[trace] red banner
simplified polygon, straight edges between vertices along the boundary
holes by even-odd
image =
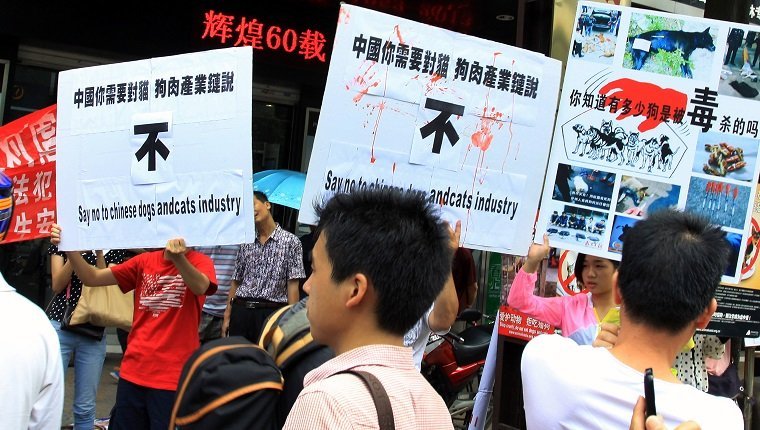
[[[6,243],[33,239],[48,236],[52,225],[56,218],[55,168],[56,148],[56,104],[25,116],[0,127],[0,205],[0,243]]]
[[[553,326],[545,322],[534,318],[513,308],[506,306],[502,306],[499,313],[498,330],[499,335],[526,340],[530,340],[538,335],[548,333],[554,333],[555,329]]]

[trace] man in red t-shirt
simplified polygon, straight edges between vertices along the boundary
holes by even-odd
[[[103,269],[98,269],[86,263],[79,252],[66,252],[78,276],[87,286],[101,286],[117,284],[123,292],[135,291],[135,303],[132,329],[128,337],[129,346],[122,360],[115,404],[109,428],[118,430],[127,429],[164,429],[168,427],[175,393],[183,365],[188,358],[200,345],[197,329],[205,296],[213,294],[218,289],[213,262],[208,256],[187,248],[182,237],[168,240],[166,249],[140,254],[124,263]],[[60,243],[61,227],[54,224],[51,230],[51,242],[56,245]]]

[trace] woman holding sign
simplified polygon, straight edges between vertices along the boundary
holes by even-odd
[[[75,429],[92,429],[96,412],[96,396],[106,352],[106,339],[104,335],[104,328],[88,324],[84,324],[68,327],[62,322],[67,314],[72,312],[77,305],[82,292],[82,282],[74,271],[71,263],[67,259],[65,253],[59,251],[56,245],[52,245],[48,251],[51,256],[50,263],[52,280],[51,287],[55,295],[46,311],[49,318],[59,337],[64,371],[64,376],[72,354],[74,355],[74,395],[73,412]],[[125,254],[123,250],[111,250],[104,255],[103,251],[83,252],[82,255],[89,264],[104,268],[108,265],[119,264],[124,260]]]
[[[560,328],[563,336],[571,338],[579,344],[592,344],[597,335],[599,322],[616,320],[618,315],[612,287],[612,279],[618,265],[617,261],[579,253],[575,262],[574,271],[578,284],[588,292],[571,296],[553,297],[540,297],[533,294],[537,277],[536,272],[541,261],[549,255],[548,237],[544,234],[544,244],[532,244],[526,262],[516,276],[510,289],[507,301],[510,306],[522,312]]]

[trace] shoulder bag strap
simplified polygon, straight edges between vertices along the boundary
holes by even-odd
[[[360,377],[371,392],[378,416],[379,430],[395,430],[394,418],[390,400],[385,389],[379,379],[369,372],[350,369],[337,373],[349,373]]]

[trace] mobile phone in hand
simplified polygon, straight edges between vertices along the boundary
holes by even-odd
[[[645,418],[656,414],[655,398],[654,383],[653,372],[651,368],[647,368],[645,371],[644,380],[644,390],[646,405]]]

